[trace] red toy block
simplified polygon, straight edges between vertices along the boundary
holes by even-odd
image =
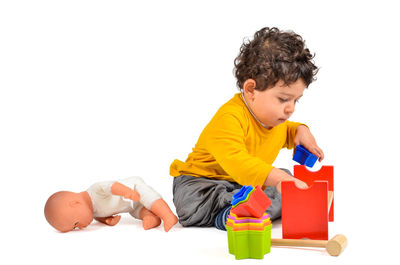
[[[332,166],[322,166],[320,170],[318,171],[312,171],[308,170],[305,166],[299,165],[295,165],[294,168],[294,177],[295,177],[305,182],[308,186],[312,185],[314,181],[327,181],[328,183],[328,191],[334,192],[334,167]],[[329,215],[329,221],[332,222],[334,221],[334,198],[332,198],[332,201],[330,206]]]
[[[239,217],[254,217],[258,218],[262,217],[264,213],[272,203],[265,193],[264,192],[260,187],[261,186],[256,186],[254,191],[250,194],[249,199],[245,202],[239,204],[235,207],[233,207],[230,211]]]
[[[282,209],[282,234],[284,239],[298,239],[307,238],[317,240],[328,240],[328,181],[315,181],[309,188],[304,190],[296,187],[293,181],[286,181],[282,183],[281,189]]]

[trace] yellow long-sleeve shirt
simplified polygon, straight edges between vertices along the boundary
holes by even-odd
[[[197,177],[203,177],[226,180],[237,183],[241,185],[263,185],[269,173],[273,168],[272,164],[276,158],[280,150],[285,147],[291,150],[294,146],[294,140],[296,129],[301,123],[287,121],[269,130],[261,126],[257,120],[252,116],[239,93],[220,108],[201,134],[193,150],[189,155],[185,162],[174,160],[170,167],[170,174],[175,177],[182,175],[189,175]]]

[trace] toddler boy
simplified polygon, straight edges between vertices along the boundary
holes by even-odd
[[[244,42],[235,61],[235,74],[240,92],[220,108],[201,134],[195,146],[185,162],[176,160],[171,164],[170,173],[174,178],[173,188],[174,202],[180,223],[184,226],[214,226],[225,231],[225,224],[232,197],[243,185],[261,185],[272,203],[267,212],[272,220],[281,217],[280,185],[282,181],[294,181],[299,188],[308,188],[305,183],[292,177],[289,171],[275,168],[272,164],[282,148],[292,149],[296,145],[301,144],[322,161],[324,154],[317,144],[308,127],[300,123],[288,121],[295,109],[295,105],[302,96],[304,90],[315,78],[317,68],[312,61],[313,57],[301,37],[293,32],[285,32],[278,29],[266,27],[256,32],[253,40]]]

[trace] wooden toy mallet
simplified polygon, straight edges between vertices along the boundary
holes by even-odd
[[[318,240],[296,239],[271,239],[271,246],[282,246],[305,247],[310,247],[325,248],[331,256],[339,256],[346,246],[347,244],[347,239],[343,234],[339,234],[328,240]]]

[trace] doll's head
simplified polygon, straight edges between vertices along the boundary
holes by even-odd
[[[91,201],[89,195],[85,192],[77,193],[66,191],[60,191],[50,196],[46,203],[44,211],[47,221],[56,229],[62,232],[67,232],[77,228],[81,229],[87,226],[92,222],[93,218],[93,210]]]

